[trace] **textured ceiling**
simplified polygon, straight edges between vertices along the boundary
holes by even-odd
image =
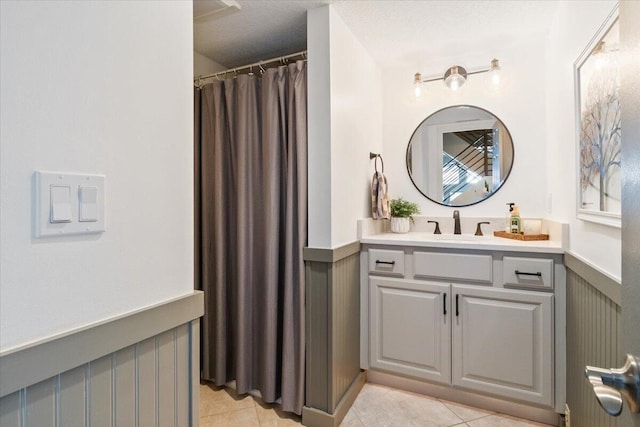
[[[241,7],[239,11],[214,19],[194,23],[194,50],[229,68],[300,51],[306,49],[306,14],[307,10],[329,3],[329,1],[300,1],[236,0]],[[209,0],[194,0],[194,9],[206,10],[200,3],[205,3]]]
[[[194,24],[194,44],[195,50],[226,66],[232,67],[306,49],[306,11],[330,3],[379,65],[386,67],[394,65],[421,65],[420,57],[436,62],[468,57],[472,54],[486,54],[488,61],[495,51],[520,45],[524,41],[543,38],[549,28],[558,5],[557,1],[471,1],[412,1],[354,0],[294,1],[237,0],[242,10],[216,19]]]

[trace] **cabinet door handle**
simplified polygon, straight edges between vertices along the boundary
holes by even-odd
[[[395,261],[383,261],[377,260],[376,259],[375,264],[377,264],[394,265],[395,265]]]
[[[446,301],[447,293],[444,293],[443,296],[443,315],[447,315],[446,305]]]
[[[459,296],[457,293],[455,297],[456,311],[456,317],[460,316],[459,315]]]
[[[518,270],[515,270],[515,274],[517,275],[521,275],[534,276],[541,277],[543,273],[539,272],[534,273],[530,272],[522,272]]]

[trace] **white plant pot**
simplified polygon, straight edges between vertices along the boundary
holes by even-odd
[[[390,224],[391,231],[395,233],[407,233],[410,228],[410,223],[409,218],[399,217],[391,217]]]

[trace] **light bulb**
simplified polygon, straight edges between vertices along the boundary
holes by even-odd
[[[467,74],[466,70],[462,67],[458,66],[452,66],[447,71],[444,78],[446,86],[455,91],[459,88],[465,83]]]
[[[489,72],[491,80],[493,87],[498,87],[500,84],[501,79],[500,75],[500,71],[499,60],[494,58],[491,62],[490,72]]]
[[[414,94],[416,98],[420,97],[421,95],[421,90],[422,80],[421,75],[420,73],[416,73],[414,77]]]

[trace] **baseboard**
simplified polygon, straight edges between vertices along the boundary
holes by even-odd
[[[367,375],[365,371],[361,371],[347,390],[338,404],[334,413],[332,414],[313,408],[307,407],[303,407],[302,418],[302,425],[310,427],[338,427],[351,407],[366,382]]]

